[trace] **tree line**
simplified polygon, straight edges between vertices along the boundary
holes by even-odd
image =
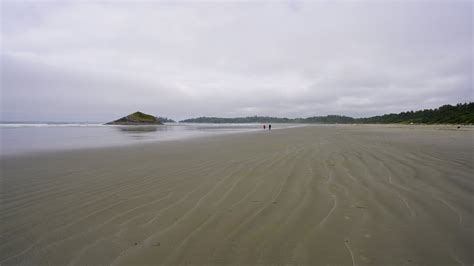
[[[398,123],[433,124],[474,124],[474,101],[467,103],[460,103],[456,105],[444,105],[438,108],[403,112],[396,114],[394,113],[364,118],[354,118],[346,116],[336,115],[316,116],[305,118],[283,118],[264,116],[257,116],[230,118],[212,117],[201,117],[182,120],[179,122],[196,123],[310,123],[333,124],[379,124]]]

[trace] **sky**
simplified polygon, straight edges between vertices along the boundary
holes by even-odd
[[[187,1],[16,1],[2,0],[1,5],[1,68],[0,121],[78,121],[101,122],[113,120],[138,110],[158,116],[164,116],[179,120],[199,116],[231,117],[261,115],[284,117],[304,117],[334,114],[363,117],[403,111],[438,107],[442,105],[473,101],[473,1],[416,1],[410,0],[388,1]]]

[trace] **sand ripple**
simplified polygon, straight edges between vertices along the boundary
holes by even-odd
[[[342,126],[316,126],[240,134],[131,147],[90,150],[1,159],[2,181],[1,195],[0,260],[1,265],[24,264],[187,264],[300,264],[381,265],[385,264],[426,265],[474,264],[474,234],[474,136],[472,130],[449,131],[426,127]]]

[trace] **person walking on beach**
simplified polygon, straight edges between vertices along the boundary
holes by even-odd
[[[270,123],[268,127],[269,129],[270,131],[271,129],[271,125]]]
[[[266,129],[266,125],[264,123],[263,128],[265,131]]]

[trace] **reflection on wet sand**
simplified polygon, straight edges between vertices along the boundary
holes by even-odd
[[[0,136],[2,136],[2,140],[0,152],[0,156],[18,154],[26,154],[32,152],[39,152],[55,150],[66,150],[99,147],[126,145],[134,143],[138,141],[165,141],[204,136],[215,135],[223,133],[233,133],[260,130],[260,125],[256,124],[222,125],[218,124],[214,125],[204,124],[188,124],[173,123],[162,125],[112,125],[108,126],[100,125],[51,125],[29,126],[2,126],[0,123]]]
[[[121,132],[129,133],[154,132],[159,130],[162,131],[167,130],[168,129],[164,126],[148,125],[144,126],[124,126],[114,127],[117,129]]]
[[[166,126],[148,125],[144,125],[136,126],[130,125],[132,126],[123,126],[115,127],[119,132],[124,133],[129,137],[136,139],[149,139],[153,138],[153,134],[149,134],[159,131],[166,131],[168,130]]]

